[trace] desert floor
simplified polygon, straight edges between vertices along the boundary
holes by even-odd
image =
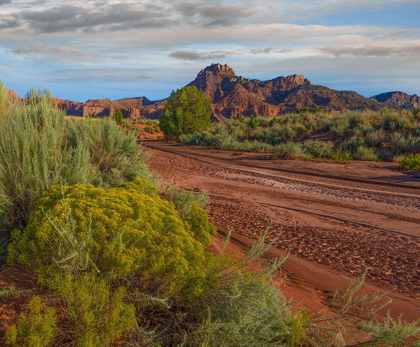
[[[148,162],[152,171],[159,175],[163,185],[175,184],[179,187],[197,191],[206,191],[212,200],[208,208],[210,218],[221,234],[213,239],[213,250],[217,251],[222,241],[220,235],[231,229],[233,237],[232,246],[242,250],[251,244],[253,240],[268,227],[270,240],[280,235],[267,257],[276,257],[286,254],[288,247],[291,253],[283,268],[283,273],[277,277],[277,284],[286,296],[299,306],[312,311],[324,305],[337,289],[344,289],[349,283],[351,278],[368,271],[364,289],[367,293],[382,292],[395,288],[388,296],[393,300],[389,308],[394,318],[404,313],[403,318],[409,321],[420,318],[420,179],[397,172],[395,163],[357,162],[343,164],[317,161],[287,160],[266,160],[268,155],[215,150],[208,148],[166,143],[157,139],[143,142],[151,156]]]

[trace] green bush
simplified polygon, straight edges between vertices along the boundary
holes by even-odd
[[[420,154],[416,154],[416,155],[411,154],[400,161],[400,169],[403,170],[420,170]]]
[[[205,192],[201,192],[198,194],[194,194],[191,190],[189,193],[182,187],[178,192],[176,189],[176,185],[171,185],[168,190],[163,192],[164,198],[174,204],[181,217],[186,217],[191,215],[192,207],[195,202],[201,209],[205,209],[209,202],[209,197]]]
[[[136,134],[127,133],[110,119],[98,120],[98,119],[75,121],[66,119],[64,113],[58,110],[49,92],[32,90],[25,101],[21,103],[7,103],[3,101],[0,110],[0,245],[7,245],[10,232],[13,228],[23,229],[27,223],[34,202],[40,198],[41,194],[51,186],[59,184],[70,185],[79,183],[84,184],[92,184],[105,187],[119,184],[138,175],[152,180],[145,162],[146,156],[136,141]],[[4,97],[5,90],[0,85],[0,99]],[[5,256],[3,251],[0,258]]]
[[[74,122],[69,125],[66,134],[66,145],[74,150],[82,148],[85,152],[89,153],[91,170],[95,175],[95,179],[89,182],[79,182],[82,183],[92,183],[95,185],[105,187],[116,186],[134,178],[135,176],[139,176],[153,182],[155,178],[150,173],[145,162],[149,156],[137,142],[137,132],[131,132],[126,133],[123,129],[115,124],[111,119],[106,118],[102,120],[87,120],[83,122]],[[63,184],[69,183],[64,181]]]
[[[303,143],[303,148],[304,152],[316,158],[328,158],[331,154],[334,146],[333,142],[328,141],[308,140]]]
[[[139,177],[133,181],[116,188],[104,189],[86,185],[64,186],[54,186],[47,191],[35,206],[28,224],[24,231],[15,230],[12,235],[13,240],[9,247],[9,263],[21,263],[35,272],[41,282],[54,286],[64,273],[75,275],[85,271],[98,271],[104,278],[115,278],[119,276],[127,276],[150,287],[156,287],[160,293],[170,294],[185,288],[196,294],[202,292],[204,273],[202,267],[205,255],[204,248],[209,245],[210,235],[216,231],[208,221],[206,212],[193,204],[191,218],[181,219],[173,204],[163,200],[156,194],[156,188]]]
[[[116,108],[113,118],[115,122],[117,125],[121,125],[123,121],[123,115],[122,111],[118,108]]]
[[[18,322],[12,325],[7,329],[5,337],[6,344],[13,346],[32,347],[45,347],[50,346],[58,330],[57,325],[57,316],[54,308],[45,306],[39,296],[34,296],[29,303],[28,311],[20,314]]]
[[[355,159],[366,161],[376,161],[379,159],[377,155],[374,153],[374,149],[372,148],[367,148],[363,146],[360,146],[356,151],[354,154]]]
[[[126,289],[122,287],[112,290],[109,284],[106,283],[104,279],[100,279],[95,273],[86,273],[77,278],[68,275],[60,284],[57,290],[57,294],[64,299],[66,309],[70,317],[70,331],[71,339],[75,341],[78,346],[89,347],[108,346],[117,338],[121,337],[124,332],[136,325],[134,305],[124,303],[123,300],[126,294]]]
[[[347,151],[343,152],[341,150],[337,150],[337,151],[332,153],[330,157],[331,159],[336,161],[345,163],[349,162],[353,160],[353,157],[351,153]]]
[[[159,122],[160,129],[161,129],[167,139],[176,140],[181,135],[202,131],[210,125],[210,119],[212,114],[211,103],[211,99],[206,97],[204,92],[194,87],[187,86],[179,90],[172,92],[170,97],[165,102],[164,110]]]
[[[273,147],[273,153],[277,156],[281,158],[288,159],[295,159],[304,157],[304,155],[302,147],[300,143],[287,142],[286,144],[278,145]]]

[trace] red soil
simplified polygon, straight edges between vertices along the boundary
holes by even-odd
[[[420,318],[420,270],[419,266],[420,242],[420,181],[392,170],[391,163],[358,162],[345,165],[321,162],[263,160],[255,154],[246,154],[166,143],[162,141],[144,141],[152,155],[149,161],[150,168],[160,175],[163,184],[175,184],[191,189],[207,191],[211,198],[209,217],[219,230],[232,230],[235,238],[241,247],[252,242],[268,226],[270,239],[281,233],[272,255],[284,254],[288,246],[292,253],[283,267],[286,275],[280,277],[281,289],[288,298],[311,310],[321,307],[334,292],[347,286],[352,278],[362,273],[367,268],[368,272],[364,290],[370,293],[383,292],[396,287],[388,296],[394,300],[389,307],[394,318],[404,312],[404,319],[411,321]]]

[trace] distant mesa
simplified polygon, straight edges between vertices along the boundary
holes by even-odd
[[[292,75],[285,77],[280,76],[270,80],[264,81],[237,76],[233,69],[227,65],[217,64],[212,64],[199,72],[194,80],[188,84],[204,91],[207,96],[211,98],[215,118],[220,119],[233,117],[240,113],[246,116],[254,115],[265,117],[271,117],[296,111],[297,109],[317,107],[332,111],[357,110],[378,110],[386,106],[398,109],[409,109],[420,105],[420,97],[400,92],[389,92],[366,98],[354,91],[338,91],[324,86],[314,85],[302,75]],[[59,107],[69,115],[86,117],[90,114],[95,117],[104,116],[112,116],[117,108],[121,109],[125,118],[134,118],[143,117],[153,119],[159,118],[164,106],[164,100],[151,101],[145,97],[127,98],[114,101],[109,99],[89,100],[83,103],[57,99]],[[16,100],[20,99],[14,91],[9,91],[10,95]]]
[[[392,92],[384,93],[371,97],[386,106],[391,108],[404,109],[410,109],[414,107],[420,107],[420,97],[415,94],[414,95],[410,95],[403,92],[397,91]]]

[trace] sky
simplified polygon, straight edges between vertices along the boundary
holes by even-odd
[[[384,92],[397,90],[420,95],[420,0],[232,0],[228,1],[208,0],[204,1],[156,0],[134,1],[102,0],[85,1],[37,0],[0,0],[0,78],[8,89],[13,89],[22,97],[32,87],[49,88],[56,97],[78,101],[97,98],[119,98],[145,96],[152,100],[168,97],[172,90],[180,88],[193,80],[199,71],[212,63],[228,64],[240,76],[265,80],[293,74],[302,74],[313,83],[340,90],[353,90],[367,97]]]

